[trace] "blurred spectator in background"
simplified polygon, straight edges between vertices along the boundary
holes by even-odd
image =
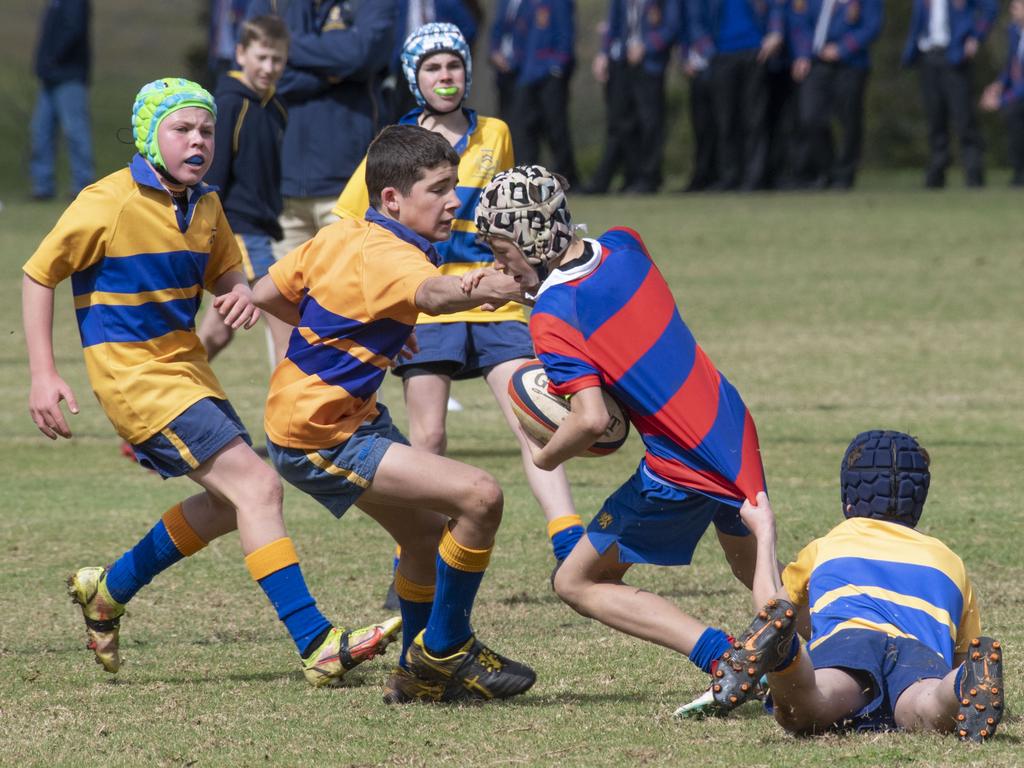
[[[211,89],[217,85],[221,77],[235,67],[235,50],[240,23],[245,19],[249,0],[210,0],[209,11],[209,32],[207,84]]]
[[[1024,187],[1024,0],[1011,0],[1010,7],[1011,22],[1009,30],[1008,61],[998,80],[988,85],[983,93],[980,105],[986,111],[1003,111],[1007,125],[1009,158],[1012,170],[1011,186]]]
[[[30,128],[30,172],[31,196],[37,200],[52,199],[56,193],[56,178],[55,167],[58,125],[67,142],[70,167],[70,194],[75,197],[80,190],[94,181],[95,177],[88,98],[88,85],[91,62],[89,31],[91,8],[88,0],[49,0],[43,16],[35,61],[35,72],[39,80],[39,90]]]
[[[714,187],[724,190],[742,189],[748,191],[764,187],[768,147],[766,124],[767,96],[765,63],[782,49],[785,18],[784,5],[766,0],[686,0],[692,42],[691,47],[701,58],[710,62],[710,81],[718,142],[719,180]]]
[[[378,76],[388,67],[397,12],[396,0],[292,0],[286,4],[270,0],[252,0],[247,13],[251,17],[280,13],[291,33],[287,66],[276,90],[289,115],[282,148],[282,191],[285,207],[280,219],[283,239],[274,244],[274,258],[281,258],[337,218],[331,211],[339,194],[361,160],[379,126],[381,92]]]
[[[665,131],[665,72],[672,48],[679,34],[680,0],[611,0],[607,23],[600,50],[593,62],[593,76],[606,87],[606,143],[602,162],[586,191],[599,194],[607,191],[619,161],[625,164],[625,193],[654,194],[660,188]]]
[[[384,102],[386,110],[383,123],[398,123],[401,117],[418,105],[407,86],[401,64],[403,46],[408,35],[425,24],[433,22],[447,22],[457,26],[472,50],[483,13],[479,0],[397,0],[397,18],[391,55],[387,77],[383,83]]]
[[[802,181],[812,188],[833,187],[847,190],[853,186],[862,151],[864,124],[864,101],[870,66],[868,47],[880,36],[883,18],[883,0],[793,0],[790,9],[790,24],[794,59],[793,79],[799,83],[799,122],[802,135],[797,166]],[[837,154],[833,149],[832,118],[838,122],[842,136]]]
[[[784,21],[783,43],[778,52],[767,60],[765,73],[767,94],[766,116],[767,156],[764,183],[765,189],[790,189],[795,186],[793,169],[799,141],[797,105],[797,86],[792,76],[792,53],[791,32],[788,20],[788,11],[792,0],[770,0],[781,7]]]
[[[940,188],[945,185],[945,172],[950,163],[949,122],[953,124],[959,139],[967,187],[984,186],[983,143],[977,121],[973,91],[973,62],[981,43],[989,32],[998,12],[996,0],[913,0],[910,28],[903,54],[903,63],[908,66],[919,63],[922,98],[928,124],[929,161],[926,168],[925,187]]]
[[[569,85],[575,63],[574,49],[575,33],[573,0],[523,0],[522,19],[526,26],[516,85],[511,127],[516,157],[519,164],[530,165],[540,163],[540,144],[542,136],[550,149],[551,161],[544,165],[566,178],[572,185],[578,179],[568,117]]]
[[[694,144],[692,175],[683,192],[700,192],[715,187],[718,177],[717,138],[710,80],[709,62],[692,44],[694,40],[689,22],[686,0],[679,0],[682,4],[677,42],[679,46],[683,71],[689,82],[689,112]]]
[[[496,74],[496,84],[498,103],[498,116],[507,123],[511,124],[514,106],[515,90],[527,28],[526,17],[523,11],[527,0],[499,0],[490,31],[490,48],[489,57]]]

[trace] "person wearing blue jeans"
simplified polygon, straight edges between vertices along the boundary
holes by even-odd
[[[38,199],[50,199],[56,194],[55,158],[57,145],[57,130],[59,125],[67,143],[71,170],[70,191],[73,197],[95,179],[88,100],[88,83],[90,64],[89,24],[90,18],[90,0],[50,0],[43,18],[36,56],[35,71],[41,85],[30,127],[31,135],[30,175],[32,197]]]

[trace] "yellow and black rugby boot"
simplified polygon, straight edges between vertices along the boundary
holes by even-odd
[[[526,665],[501,656],[484,645],[472,636],[457,650],[443,657],[434,657],[424,647],[422,630],[410,645],[406,657],[409,671],[418,678],[452,685],[464,691],[466,701],[483,701],[509,698],[525,692],[536,682],[536,673]]]
[[[716,714],[725,714],[757,695],[761,677],[774,669],[784,661],[791,646],[796,629],[796,609],[789,601],[772,599],[758,613],[751,625],[741,637],[733,643],[733,647],[720,656],[712,676],[711,693],[716,706]]]
[[[107,589],[105,581],[106,567],[83,567],[66,578],[67,593],[81,608],[86,627],[87,642],[86,647],[94,652],[96,663],[100,664],[107,672],[115,673],[119,670],[121,663],[119,652],[119,621],[125,611],[125,607],[113,599]]]
[[[956,717],[955,731],[960,740],[982,742],[991,738],[1003,716],[1003,698],[1002,649],[999,641],[984,636],[971,640],[960,689],[960,707]]]
[[[315,687],[340,685],[345,674],[356,666],[386,652],[387,647],[398,635],[401,630],[401,618],[396,616],[374,625],[352,630],[333,627],[319,647],[302,660],[304,675],[307,681]]]
[[[455,681],[441,682],[436,680],[420,678],[402,667],[394,667],[385,685],[383,699],[386,704],[403,704],[416,702],[425,703],[455,703],[469,700],[469,693]]]

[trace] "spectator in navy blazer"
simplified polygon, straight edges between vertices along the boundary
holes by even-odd
[[[931,189],[945,186],[945,172],[950,163],[950,121],[958,135],[967,186],[984,186],[983,143],[978,126],[973,91],[973,61],[981,44],[990,31],[998,10],[996,0],[913,0],[911,24],[902,59],[905,65],[919,65],[922,96],[928,125],[929,160],[926,168],[925,185]]]
[[[768,152],[766,63],[783,48],[785,20],[784,4],[774,0],[686,0],[691,39],[691,50],[710,64],[710,80],[717,132],[720,177],[717,186],[724,190],[738,189],[751,190],[764,187]]]
[[[980,105],[986,111],[1002,111],[1007,124],[1009,157],[1012,170],[1011,186],[1024,187],[1024,0],[1011,0],[1010,6],[1011,22],[1009,29],[1008,51],[1007,62],[998,79],[989,85],[983,93]]]
[[[799,91],[799,120],[803,136],[797,162],[803,180],[815,189],[830,186],[843,189],[852,188],[860,160],[863,141],[864,101],[870,68],[869,48],[880,35],[883,19],[883,0],[793,0],[790,9],[790,24],[794,61],[792,70],[794,80],[801,83]],[[831,124],[834,117],[842,133],[838,153],[834,151]]]
[[[95,179],[88,97],[88,85],[91,61],[89,36],[90,0],[50,0],[43,16],[35,61],[35,72],[39,80],[39,89],[30,127],[30,177],[32,198],[39,200],[51,199],[56,193],[55,161],[58,125],[67,142],[70,165],[70,192],[73,197]]]
[[[525,165],[539,164],[542,137],[548,146],[552,160],[547,167],[574,183],[578,179],[568,117],[569,84],[575,65],[575,9],[573,0],[522,0],[522,6],[517,17],[517,23],[524,25],[522,53],[519,57],[513,113],[510,125],[517,163]]]
[[[665,133],[665,74],[672,48],[676,42],[681,12],[681,0],[611,0],[607,22],[600,49],[593,63],[594,77],[606,86],[606,149],[604,159],[591,183],[590,192],[606,192],[614,171],[614,160],[620,156],[625,168],[626,183],[624,191],[639,194],[653,194],[660,188]]]

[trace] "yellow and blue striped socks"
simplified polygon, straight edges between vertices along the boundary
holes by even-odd
[[[300,568],[298,557],[291,539],[286,536],[263,546],[245,556],[245,562],[251,576],[261,586],[296,645],[301,656],[305,657],[316,648],[331,628],[331,624],[317,609],[315,600],[309,592]]]
[[[134,547],[123,554],[111,567],[106,574],[105,583],[111,597],[119,603],[125,604],[144,586],[150,583],[156,575],[182,559],[204,548],[207,544],[194,531],[184,517],[180,502],[165,512],[161,519]]]
[[[484,549],[472,549],[459,544],[446,527],[440,543],[437,560],[436,591],[433,606],[424,634],[424,645],[433,656],[443,656],[464,643],[472,634],[470,619],[473,604],[485,571],[489,563],[492,547]]]
[[[394,575],[395,585],[395,591],[398,597],[402,622],[402,647],[399,659],[399,665],[406,668],[406,653],[414,638],[427,626],[431,613],[435,596],[435,588],[433,584],[427,585],[418,584],[404,577],[400,570],[396,570]]]
[[[577,513],[558,517],[548,522],[547,527],[547,533],[550,540],[555,558],[560,563],[568,556],[584,533],[584,529],[581,517]]]

